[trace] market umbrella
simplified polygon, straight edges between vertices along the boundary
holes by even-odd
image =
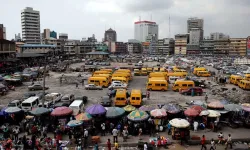
[[[201,107],[203,106],[198,105],[194,105],[190,107],[190,108],[195,110],[199,112],[199,113],[205,109],[206,108]]]
[[[53,116],[64,116],[72,114],[73,110],[71,108],[67,107],[63,107],[65,106],[61,107],[58,107],[53,110],[51,114]]]
[[[72,120],[68,122],[67,125],[67,126],[71,127],[75,127],[79,126],[83,124],[83,121],[77,120]]]
[[[131,112],[130,113],[127,117],[129,120],[134,121],[141,121],[145,120],[150,116],[144,111],[139,110],[135,110]]]
[[[92,116],[90,114],[86,113],[81,113],[75,116],[76,120],[83,121],[88,121],[92,119]]]
[[[213,110],[208,110],[209,114],[208,113],[208,117],[212,117],[213,118],[214,117],[218,117],[222,115],[217,111]]]
[[[197,110],[190,108],[189,108],[185,110],[184,113],[185,115],[191,117],[195,117],[199,115],[199,112]]]
[[[131,105],[127,105],[124,107],[123,108],[126,112],[130,112],[135,110],[137,109],[133,106]]]
[[[36,108],[29,112],[33,115],[38,116],[49,113],[50,112],[52,112],[48,109],[43,107],[40,107]]]
[[[209,115],[209,111],[208,110],[204,110],[200,112],[199,116],[205,116]]]
[[[225,110],[230,111],[241,111],[242,109],[242,107],[240,105],[236,104],[228,104],[224,106]]]
[[[151,112],[149,111],[160,108],[156,105],[144,105],[140,107],[139,110]]]
[[[223,109],[224,107],[224,105],[219,101],[212,101],[214,102],[210,102],[208,105],[209,108],[219,109]]]
[[[11,114],[18,113],[22,111],[20,108],[16,107],[7,107],[9,108],[5,109],[5,112],[9,114]]]
[[[169,104],[165,104],[162,108],[166,110],[168,113],[175,114],[180,112],[181,110],[180,106],[178,104],[170,103]]]
[[[194,105],[198,105],[204,107],[206,107],[206,104],[203,102],[199,100],[198,101],[194,101],[193,104]]]
[[[167,116],[167,114],[165,110],[163,109],[155,109],[151,111],[150,110],[150,115],[156,118],[159,118]]]
[[[99,104],[94,104],[96,105],[92,105],[87,108],[86,111],[88,113],[91,115],[100,115],[105,114],[107,110],[101,105]]]
[[[116,107],[109,107],[106,113],[106,117],[109,118],[116,118],[122,116],[125,112],[126,111],[122,108]]]
[[[177,118],[170,120],[170,122],[169,122],[173,127],[180,128],[185,128],[189,127],[190,123],[185,119]]]

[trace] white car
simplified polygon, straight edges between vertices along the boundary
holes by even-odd
[[[112,84],[114,85],[111,85],[107,88],[110,89],[127,89],[127,85],[125,84]]]

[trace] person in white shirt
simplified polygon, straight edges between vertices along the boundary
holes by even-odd
[[[196,120],[193,124],[194,128],[194,132],[197,132],[198,126],[199,125],[197,121]]]
[[[106,127],[105,129],[105,123],[102,123],[101,126],[102,131],[101,135],[104,136],[105,136],[105,131]]]
[[[218,135],[218,144],[222,143],[223,141],[223,137],[224,137],[221,131]]]
[[[118,143],[118,131],[115,127],[112,131],[113,138],[114,144],[117,140]]]
[[[148,148],[146,141],[144,144],[144,150],[147,150]]]
[[[225,149],[229,148],[228,147],[229,144],[231,149],[232,149],[232,141],[231,134],[228,134],[228,136]]]
[[[86,149],[88,142],[87,144],[88,140],[88,130],[86,129],[84,129],[84,146]]]
[[[215,142],[213,138],[212,137],[210,150],[215,150],[216,149],[215,144]]]

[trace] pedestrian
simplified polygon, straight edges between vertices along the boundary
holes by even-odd
[[[118,142],[118,131],[115,127],[112,131],[113,139],[114,144],[117,140]]]
[[[197,132],[198,126],[198,122],[196,120],[193,124],[194,128],[194,132]]]
[[[76,88],[78,88],[78,83],[76,81]]]
[[[99,150],[99,147],[97,141],[94,146],[94,150]]]
[[[69,130],[68,135],[69,139],[69,143],[71,146],[72,142],[72,130]]]
[[[146,94],[147,96],[147,100],[151,99],[150,98],[150,92],[148,90]]]
[[[205,99],[206,104],[207,103],[208,97],[208,96],[206,92]]]
[[[139,140],[141,140],[142,130],[142,128],[139,128],[138,132]]]
[[[88,144],[88,130],[86,129],[84,129],[84,147],[86,148]]]
[[[118,150],[119,149],[119,145],[117,139],[114,143],[115,150]]]
[[[105,123],[102,123],[101,126],[102,133],[100,134],[103,136],[105,136],[105,132],[106,126],[105,128]]]
[[[228,147],[229,144],[231,149],[232,149],[232,141],[231,134],[228,134],[228,136],[225,149],[229,148]]]
[[[203,148],[206,150],[207,150],[206,143],[205,144],[206,140],[205,135],[203,135],[201,141],[201,146],[202,144],[201,149],[202,150],[203,150]]]
[[[168,135],[171,135],[171,124],[169,122],[167,125],[168,133]]]
[[[123,132],[123,142],[126,142],[127,141],[128,131],[126,126],[125,129],[124,127],[122,134]]]
[[[211,145],[210,150],[215,150],[216,149],[215,144],[215,142],[213,138],[211,140]]]
[[[183,143],[185,140],[185,133],[182,129],[182,131],[180,131],[181,145],[183,145]]]
[[[110,139],[108,139],[107,144],[108,150],[111,150],[111,144]]]
[[[144,150],[148,150],[148,146],[146,141],[144,144]]]
[[[14,140],[17,141],[18,141],[19,128],[16,126],[13,130]]]
[[[223,141],[223,139],[224,137],[222,132],[221,131],[218,135],[218,144],[222,143]]]

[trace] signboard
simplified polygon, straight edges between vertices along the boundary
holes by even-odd
[[[247,55],[250,56],[250,36],[247,40]]]

